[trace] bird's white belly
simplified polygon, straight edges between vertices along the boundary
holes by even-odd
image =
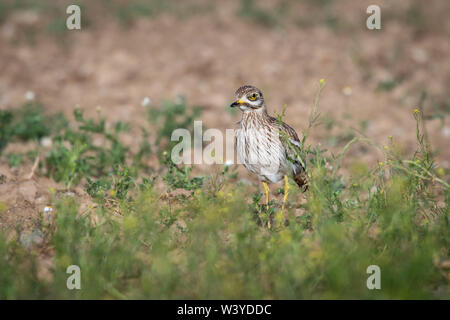
[[[258,175],[260,179],[270,180],[272,182],[277,182],[282,179],[287,170],[290,166],[285,156],[285,151],[277,132],[264,129],[241,128],[237,130],[236,148],[238,159],[249,171]]]

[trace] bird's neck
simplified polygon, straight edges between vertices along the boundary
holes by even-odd
[[[249,111],[243,112],[242,119],[241,123],[245,124],[249,124],[263,121],[269,117],[267,110],[265,106],[262,106],[264,107],[258,109]]]

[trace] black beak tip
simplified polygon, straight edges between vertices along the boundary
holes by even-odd
[[[230,107],[234,108],[232,107],[236,107],[240,104],[236,102],[233,102],[230,106]]]

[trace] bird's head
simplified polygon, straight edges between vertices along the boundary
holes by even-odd
[[[239,107],[240,111],[246,112],[265,109],[265,107],[263,95],[259,89],[253,86],[249,85],[245,85],[240,87],[235,93],[236,100],[229,107]]]

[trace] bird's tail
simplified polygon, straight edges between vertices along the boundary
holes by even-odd
[[[308,188],[308,180],[306,172],[303,170],[298,170],[300,171],[293,175],[294,180],[303,192],[305,192]]]

